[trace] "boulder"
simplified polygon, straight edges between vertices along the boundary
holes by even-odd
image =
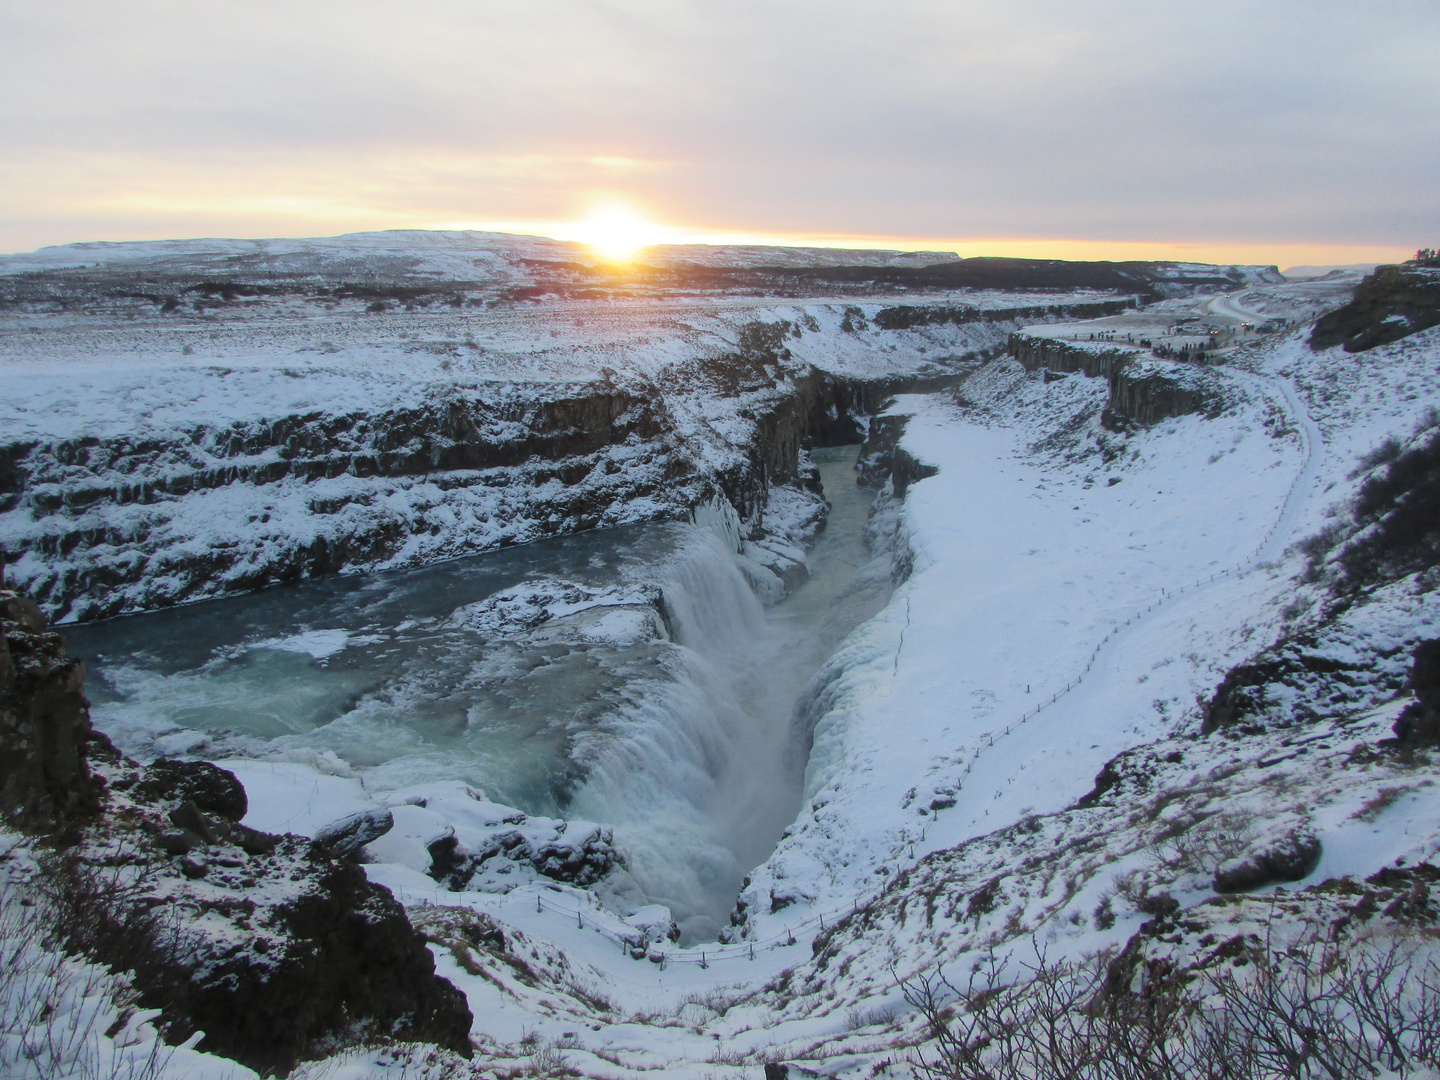
[[[1216,891],[1223,893],[1246,892],[1273,883],[1298,881],[1309,875],[1318,864],[1322,851],[1321,843],[1314,835],[1296,830],[1272,843],[1222,864],[1215,874],[1213,885]]]
[[[136,788],[137,797],[144,800],[177,803],[192,802],[200,812],[218,816],[232,822],[241,821],[248,809],[248,801],[244,788],[233,774],[207,762],[162,759],[149,765]]]
[[[287,1073],[300,1061],[359,1038],[384,1037],[433,1042],[469,1056],[471,1016],[463,994],[435,973],[434,959],[389,890],[368,881],[361,869],[302,836],[272,836],[238,824],[247,811],[246,793],[234,775],[204,762],[159,761],[142,770],[91,729],[80,662],[66,657],[64,643],[27,599],[0,587],[0,793],[6,813],[43,830],[65,827],[65,852],[43,855],[40,884],[57,908],[61,945],[118,971],[128,972],[140,1006],[161,1010],[156,1024],[172,1043],[204,1031],[199,1048],[233,1058],[263,1073]],[[390,814],[383,811],[332,825],[332,848],[363,844]]]
[[[109,811],[46,874],[53,896],[71,909],[65,946],[115,969],[129,971],[141,1006],[160,1010],[157,1025],[172,1043],[205,1032],[197,1048],[232,1058],[264,1074],[286,1074],[303,1058],[323,1055],[359,1037],[433,1042],[468,1056],[471,1016],[463,994],[436,974],[432,955],[389,890],[368,880],[360,867],[301,835],[272,836],[203,812],[192,799],[168,810],[168,798],[137,782],[127,783],[126,772],[145,775],[131,762],[96,767],[112,779]],[[114,887],[116,852],[143,888]]]
[[[1419,641],[1413,653],[1413,663],[1406,687],[1415,694],[1416,700],[1402,711],[1394,726],[1395,735],[1403,743],[1409,745],[1432,745],[1440,743],[1440,640]]]
[[[1311,348],[1318,351],[1341,343],[1347,353],[1361,352],[1409,336],[1440,323],[1440,273],[1435,268],[1412,263],[1379,266],[1358,285],[1349,304],[1321,316],[1315,323],[1310,339]]]
[[[319,830],[314,837],[315,841],[337,858],[348,858],[356,856],[365,845],[389,832],[394,826],[393,812],[385,808],[377,808],[347,816]]]

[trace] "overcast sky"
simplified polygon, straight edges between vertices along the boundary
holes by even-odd
[[[1072,241],[1180,244],[1210,249],[1361,261],[1440,242],[1440,1],[1216,0],[1202,4],[1120,0],[724,0],[420,0],[383,4],[360,0],[0,0],[0,251],[79,240],[213,235],[290,236],[466,223],[544,227],[585,217],[600,205],[624,204],[648,220],[697,234],[891,237],[919,246],[942,240]]]

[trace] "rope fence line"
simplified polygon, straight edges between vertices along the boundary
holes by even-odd
[[[1190,589],[1198,588],[1224,577],[1243,573],[1257,564],[1291,511],[1292,505],[1312,461],[1313,449],[1309,432],[1297,416],[1291,415],[1296,431],[1300,434],[1303,451],[1302,461],[1287,491],[1279,512],[1254,550],[1238,564],[1210,574],[1208,578],[1199,578],[1172,592],[1162,588],[1160,597],[1113,627],[1093,649],[1081,673],[1044,701],[1005,726],[1002,735],[1007,737],[1023,724],[1073,690],[1091,671],[1105,646],[1120,630]],[[956,787],[969,777],[983,752],[994,747],[995,734],[987,733],[955,780]],[[1295,406],[1282,391],[1286,407],[1293,414]],[[1259,376],[1249,375],[1258,380]]]
[[[763,938],[733,943],[685,947],[648,944],[642,951],[639,945],[644,931],[627,934],[618,932],[597,918],[586,919],[583,905],[577,904],[572,910],[536,894],[536,910],[576,919],[576,929],[590,930],[618,945],[623,953],[630,953],[636,960],[647,959],[663,967],[671,963],[694,964],[707,969],[711,963],[741,959],[753,961],[757,954],[798,945],[797,933],[804,933],[813,928],[823,931],[828,917],[832,926],[856,913],[879,897],[879,891],[862,901],[857,900],[848,907],[813,914],[779,932]]]

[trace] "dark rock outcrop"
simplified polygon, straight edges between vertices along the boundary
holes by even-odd
[[[24,822],[45,826],[93,814],[98,806],[99,788],[86,763],[86,746],[96,737],[89,724],[88,703],[83,695],[84,665],[66,656],[63,638],[49,630],[38,608],[26,598],[0,585],[0,810]]]
[[[1149,426],[1167,418],[1199,413],[1214,414],[1220,407],[1222,399],[1213,374],[1193,365],[1150,361],[1118,366],[1109,377],[1110,397],[1101,422],[1111,429],[1128,421]]]
[[[193,822],[208,837],[177,851],[148,806],[129,802],[123,807],[133,828],[94,830],[49,873],[67,947],[101,963],[130,971],[142,1004],[161,1010],[159,1026],[171,1042],[205,1031],[198,1048],[226,1056],[264,1073],[287,1073],[297,1062],[361,1036],[433,1042],[468,1056],[471,1016],[462,993],[435,974],[433,959],[389,890],[368,881],[358,865],[332,858],[323,847],[299,836],[268,837],[269,844],[256,847],[253,832],[216,818]],[[117,886],[115,840],[123,840],[121,863],[145,883],[143,889]],[[194,817],[192,801],[171,817]]]
[[[1319,350],[1342,344],[1346,352],[1361,352],[1402,338],[1440,324],[1440,269],[1411,263],[1379,266],[1357,286],[1350,304],[1327,313],[1317,320],[1310,338],[1311,349]]]
[[[1393,658],[1371,654],[1357,659],[1343,626],[1331,623],[1310,631],[1289,635],[1256,656],[1230,669],[1203,708],[1202,734],[1228,730],[1243,733],[1310,722],[1318,716],[1353,710],[1399,689],[1400,681]]]
[[[1268,884],[1298,881],[1309,875],[1318,864],[1322,851],[1319,839],[1309,833],[1294,832],[1258,850],[1228,861],[1219,868],[1214,876],[1213,885],[1217,892],[1226,893],[1250,891]]]
[[[193,802],[199,811],[237,822],[244,817],[248,809],[248,800],[243,787],[234,775],[207,762],[162,759],[149,765],[133,791],[136,798],[153,802]]]
[[[1095,319],[1119,314],[1131,308],[1131,300],[1123,299],[1082,303],[1000,308],[987,308],[965,305],[909,305],[880,309],[873,318],[874,325],[885,330],[899,330],[938,325],[963,325],[976,322],[1057,320],[1062,319]]]
[[[1045,371],[1063,374],[1079,372],[1089,377],[1109,378],[1140,355],[1135,349],[1123,348],[1090,347],[1024,333],[1014,333],[1009,340],[1008,351],[1028,372]]]
[[[336,858],[349,858],[357,856],[364,846],[389,832],[394,826],[393,813],[388,809],[381,808],[353,814],[334,822],[318,831],[313,839]]]
[[[1415,694],[1416,700],[1404,709],[1394,725],[1395,736],[1403,743],[1410,745],[1440,745],[1440,640],[1432,639],[1419,642],[1414,651],[1414,661],[1406,688]]]
[[[896,497],[903,498],[910,484],[938,473],[936,467],[918,460],[899,444],[910,416],[900,414],[879,416],[873,419],[857,463],[860,481],[871,486],[880,486],[889,478]]]
[[[1136,348],[1089,346],[1016,332],[1009,340],[1009,354],[1030,372],[1043,371],[1048,382],[1056,375],[1080,373],[1089,377],[1108,379],[1109,397],[1101,422],[1113,431],[1131,423],[1150,425],[1167,418],[1197,413],[1212,413],[1220,407],[1221,397],[1212,375],[1199,367],[1184,363],[1146,360]]]
[[[453,891],[462,890],[489,859],[501,858],[520,863],[529,863],[540,875],[583,888],[595,884],[616,867],[625,865],[624,855],[615,847],[613,829],[594,827],[582,836],[576,829],[564,829],[564,839],[530,841],[518,830],[493,834],[480,850],[470,851],[451,833],[439,837],[427,845],[431,860],[428,875]]]
[[[143,770],[91,731],[81,663],[67,658],[62,637],[48,630],[36,606],[10,590],[0,590],[0,768],[5,810],[25,826],[46,831],[66,827],[65,853],[44,857],[40,886],[49,894],[57,937],[71,950],[131,975],[143,1006],[161,1009],[160,1027],[173,1042],[204,1030],[200,1048],[229,1056],[263,1072],[288,1072],[300,1058],[359,1037],[379,1036],[433,1042],[468,1055],[471,1016],[462,994],[435,973],[433,959],[389,890],[368,881],[361,869],[302,836],[270,836],[239,824],[248,807],[243,788],[232,774],[204,762],[160,761]]]

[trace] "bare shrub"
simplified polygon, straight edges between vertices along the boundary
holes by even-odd
[[[850,1032],[869,1027],[893,1024],[900,1011],[895,1005],[881,1005],[867,1009],[858,1004],[847,1009],[844,1019],[845,1029]]]
[[[747,1064],[751,1061],[749,1053],[739,1050],[725,1049],[717,1046],[707,1061],[711,1064],[730,1066],[741,1066]]]
[[[164,1075],[174,1050],[153,1036],[142,1051],[118,1046],[111,1037],[145,1018],[129,1002],[125,981],[88,963],[70,958],[58,948],[57,911],[29,888],[6,881],[0,885],[0,1074],[37,1080],[153,1080]]]
[[[1252,1080],[1279,1078],[1338,1080],[1386,1075],[1411,1076],[1440,1066],[1440,971],[1433,942],[1416,933],[1392,944],[1310,945],[1277,952],[1267,949],[1242,966],[1169,975],[1137,990],[1114,984],[1115,976],[1099,958],[1084,964],[1038,962],[1024,980],[1006,984],[995,959],[962,990],[939,974],[903,983],[906,998],[926,1020],[930,1048],[916,1051],[915,1072],[926,1080]]]
[[[120,867],[100,868],[72,858],[54,857],[41,860],[44,871],[39,880],[47,906],[50,932],[66,952],[84,956],[115,971],[128,971],[143,975],[160,963],[163,947],[175,934],[162,913],[138,900],[146,893],[146,879]]]
[[[567,1062],[557,1046],[550,1042],[544,1041],[536,1044],[529,1054],[530,1067],[537,1076],[544,1077],[563,1075],[567,1072]]]
[[[1216,814],[1174,834],[1157,846],[1152,857],[1156,865],[1172,872],[1212,876],[1221,864],[1244,853],[1255,840],[1256,833],[1249,816],[1238,814]]]

